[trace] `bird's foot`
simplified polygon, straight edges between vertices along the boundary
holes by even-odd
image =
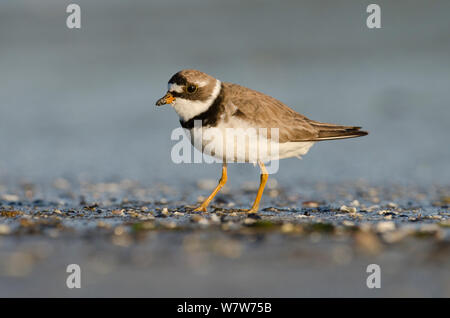
[[[240,211],[245,212],[249,214],[256,213],[258,213],[258,208],[253,208],[253,207],[250,209],[243,209]]]
[[[194,212],[207,212],[207,207],[202,205],[197,208],[192,211]]]

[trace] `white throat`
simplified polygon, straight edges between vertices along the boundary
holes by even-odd
[[[217,80],[216,79],[216,83],[211,95],[207,100],[203,101],[195,101],[181,98],[177,97],[176,99],[172,104],[172,106],[183,121],[187,121],[204,112],[212,105],[214,101],[220,93],[221,85],[221,81]]]

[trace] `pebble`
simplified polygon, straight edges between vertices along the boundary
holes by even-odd
[[[116,210],[112,210],[111,212],[113,215],[120,216],[124,216],[124,211],[126,210],[122,209],[114,209]]]
[[[340,207],[340,211],[350,213],[356,213],[357,209],[354,207],[348,207],[345,205],[344,205]]]

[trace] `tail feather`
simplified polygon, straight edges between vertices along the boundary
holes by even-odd
[[[315,122],[311,122],[311,125],[318,129],[318,134],[317,141],[327,140],[342,139],[359,137],[363,136],[368,135],[368,132],[360,130],[362,127],[352,126],[346,126],[329,124],[325,123]]]

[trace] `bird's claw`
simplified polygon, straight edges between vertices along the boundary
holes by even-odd
[[[207,208],[206,207],[201,205],[202,206],[200,206],[192,211],[196,212],[207,212]]]

